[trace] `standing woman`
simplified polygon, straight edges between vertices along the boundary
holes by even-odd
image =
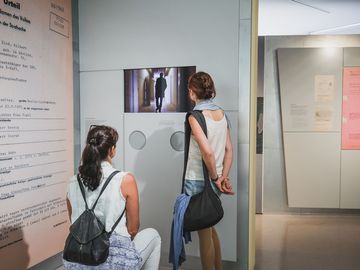
[[[64,260],[64,266],[66,270],[100,269],[133,270],[138,269],[157,270],[159,265],[161,242],[160,236],[156,230],[148,228],[138,232],[140,223],[139,220],[139,198],[136,181],[132,174],[125,172],[120,172],[115,175],[109,183],[99,200],[95,208],[95,214],[105,226],[108,233],[125,208],[125,213],[112,234],[110,238],[110,242],[109,255],[105,263],[95,266],[88,266],[69,262]],[[116,170],[112,165],[112,159],[116,154],[116,145],[118,138],[118,134],[116,130],[107,126],[91,126],[86,139],[86,145],[83,151],[81,163],[79,167],[79,174],[81,181],[85,188],[85,195],[87,203],[90,208],[97,198],[104,183],[109,176]],[[70,178],[67,197],[68,208],[70,219],[72,223],[80,216],[85,209],[85,204],[76,175]]]
[[[208,137],[206,137],[199,124],[193,116],[188,117],[192,133],[190,140],[188,160],[185,176],[184,190],[187,195],[193,195],[201,192],[204,188],[204,179],[202,167],[202,159],[204,160],[210,176],[213,189],[220,195],[220,193],[233,194],[230,182],[228,176],[232,161],[232,147],[229,126],[227,119],[223,110],[212,101],[216,94],[213,80],[210,75],[204,72],[197,72],[190,77],[188,82],[189,96],[192,101],[196,104],[193,110],[201,110],[204,116],[206,121]],[[223,269],[222,264],[220,243],[215,227],[211,227],[198,231],[200,246],[200,256],[203,270],[210,270],[214,269],[219,270]]]

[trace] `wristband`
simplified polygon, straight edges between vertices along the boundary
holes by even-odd
[[[219,178],[218,174],[217,177],[215,179],[211,178],[210,177],[211,181],[216,182]]]

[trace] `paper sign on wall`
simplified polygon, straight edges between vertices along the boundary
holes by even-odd
[[[360,150],[360,67],[348,67],[344,68],[343,75],[343,91],[342,120],[342,150]]]
[[[315,92],[314,90],[315,96],[315,102],[322,102],[333,101],[334,99],[334,82],[335,78],[334,75],[316,75],[315,78]]]
[[[319,131],[330,131],[333,127],[333,122],[334,114],[333,116],[334,106],[334,99],[335,88],[334,90],[335,76],[333,75],[316,75],[314,81],[314,130]]]

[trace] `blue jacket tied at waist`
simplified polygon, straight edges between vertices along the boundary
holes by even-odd
[[[180,265],[186,260],[186,256],[185,251],[184,242],[182,238],[184,237],[186,243],[191,242],[191,237],[190,232],[183,232],[183,225],[184,215],[190,200],[191,196],[187,196],[186,194],[180,194],[176,199],[174,207],[173,215],[173,219],[171,231],[171,237],[169,259],[169,263],[173,263],[173,270],[177,270]]]

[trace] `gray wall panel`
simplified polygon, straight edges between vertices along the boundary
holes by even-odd
[[[218,92],[216,101],[227,110],[237,110],[239,77],[238,72],[239,0],[228,0],[226,5],[218,1],[189,1],[191,0],[169,2],[165,0],[141,1],[143,0],[121,1],[110,0],[100,2],[96,0],[79,0],[80,58],[80,70],[85,71],[172,66],[181,66],[196,65],[198,70],[208,71],[213,77]]]
[[[347,67],[359,67],[360,65],[360,48],[344,48],[344,66]]]
[[[117,168],[121,170],[124,168],[123,125],[123,116],[124,98],[122,94],[123,90],[123,86],[121,82],[123,79],[123,71],[108,71],[104,72],[100,71],[94,72],[80,72],[81,96],[81,102],[80,106],[81,116],[81,124],[80,128],[81,132],[81,144],[83,149],[87,134],[90,125],[95,124],[99,125],[102,124],[111,126],[117,129],[119,136],[119,140],[117,146],[118,152],[114,159],[114,163]]]
[[[127,68],[161,66],[173,66],[196,65],[198,70],[208,71],[213,77],[217,91],[216,102],[226,110],[239,115],[238,120],[232,123],[237,132],[242,134],[233,138],[234,151],[238,151],[239,141],[244,142],[244,147],[248,146],[249,91],[250,45],[250,0],[230,0],[225,6],[222,2],[201,0],[195,2],[187,0],[169,4],[166,0],[157,0],[150,2],[137,0],[133,1],[117,1],[113,0],[101,2],[93,0],[81,0],[79,5],[80,45],[80,70],[82,75],[81,86],[82,99],[87,100],[86,95],[93,95],[94,91],[94,85],[100,85],[106,76],[97,73],[117,72]],[[239,220],[243,223],[237,230],[238,236],[236,240],[239,248],[237,252],[238,264],[226,265],[232,269],[245,269],[247,262],[247,249],[248,233],[246,224],[248,217],[247,185],[248,179],[248,167],[243,167],[237,181],[245,188],[238,187],[239,200],[241,204],[237,212]],[[123,83],[122,78],[112,78],[112,82],[106,82],[101,91],[107,91],[106,84],[121,87]],[[108,120],[111,124],[116,117],[121,119],[123,111],[119,114],[120,108],[112,108],[113,114]],[[240,164],[233,164],[235,170],[247,163],[249,156],[244,154]],[[85,128],[85,116],[83,113],[81,126]],[[83,105],[88,107],[87,112],[92,111],[86,101]],[[240,3],[242,7],[241,16],[245,18],[240,21]],[[97,83],[95,77],[102,78]],[[205,5],[207,12],[202,12]],[[117,88],[123,96],[121,88]],[[98,93],[99,100],[102,93]]]
[[[170,240],[170,233],[174,200],[181,190],[182,167],[183,163],[183,152],[178,152],[173,150],[170,145],[170,138],[173,133],[179,131],[183,131],[185,114],[173,114],[169,113],[155,114],[135,114],[127,113],[124,118],[125,160],[125,170],[134,172],[139,187],[142,228],[151,227],[156,228],[159,232],[163,241],[162,248],[163,252],[168,252]],[[222,256],[224,260],[236,261],[237,217],[237,194],[233,196],[222,195],[223,208],[225,209],[225,218],[216,225],[216,227],[221,243],[224,243],[222,247]],[[137,130],[141,131],[146,136],[146,144],[144,148],[140,150],[134,149],[129,142],[128,138],[132,132]],[[192,234],[194,242],[190,245],[186,245],[187,255],[198,256],[198,243],[196,234]],[[233,166],[229,175],[230,179],[235,179],[237,175],[236,166]],[[232,122],[237,122],[237,113],[226,112]],[[233,164],[237,164],[237,153],[234,151]],[[232,137],[237,137],[237,129],[232,129]],[[237,191],[237,183],[233,181],[233,188]]]
[[[285,166],[283,153],[277,149],[273,149],[265,148],[264,151],[264,161],[266,161],[263,168],[264,184],[263,201],[263,205],[264,213],[271,212],[281,212],[286,211],[288,207],[287,198],[287,190],[285,178]]]
[[[342,74],[343,52],[342,48],[285,48],[283,49],[277,49],[280,86],[282,121],[283,131],[316,131],[318,123],[315,116],[318,110],[317,106],[322,106],[320,110],[332,110],[331,113],[329,128],[325,127],[323,131],[340,131],[341,126]],[[330,101],[320,102],[316,102],[316,88],[315,84],[317,76],[331,76],[334,80],[333,93],[329,93],[329,97]]]
[[[360,36],[293,36],[265,37],[264,99],[264,213],[275,212],[327,212],[330,210],[322,209],[313,209],[289,208],[287,204],[286,195],[286,187],[285,174],[282,172],[284,168],[284,159],[279,157],[283,156],[281,123],[279,89],[277,78],[276,59],[276,50],[279,48],[294,48],[317,47],[360,47]],[[333,208],[332,212],[336,212]]]
[[[340,182],[340,133],[284,133],[284,140],[286,173],[289,207],[331,208],[339,208]]]
[[[339,208],[340,168],[340,140],[341,116],[343,48],[285,48],[277,50],[281,102],[282,126],[284,141],[288,203],[290,207],[333,208]],[[319,83],[319,78],[326,78]],[[317,132],[318,133],[305,133],[303,132]]]
[[[239,125],[240,127],[239,132],[238,143],[241,144],[249,143],[249,118],[248,116],[250,108],[249,100],[250,98],[250,92],[247,90],[250,89],[250,57],[245,52],[250,52],[250,39],[244,38],[240,40],[240,49],[243,53],[240,54],[239,63],[239,73],[241,78],[240,82],[239,105],[238,107],[239,111]],[[250,35],[251,26],[251,22],[248,20],[241,20],[240,25],[240,29],[241,33],[245,36]]]
[[[341,193],[340,208],[360,208],[360,168],[359,164],[360,156],[360,150],[343,150],[341,153]]]

